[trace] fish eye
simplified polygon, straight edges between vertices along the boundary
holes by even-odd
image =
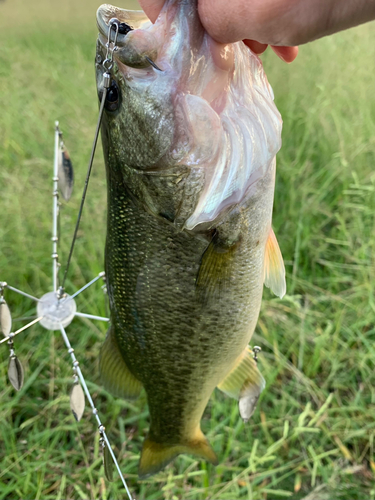
[[[108,111],[115,111],[118,109],[119,105],[120,98],[119,91],[117,84],[113,79],[110,86],[108,89],[106,97],[105,105],[105,109]]]

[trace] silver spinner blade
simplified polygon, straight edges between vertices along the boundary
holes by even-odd
[[[59,188],[63,197],[68,202],[72,194],[74,181],[74,175],[72,163],[68,152],[63,145],[59,153],[58,160],[58,182]]]
[[[17,356],[13,355],[14,356],[10,356],[8,367],[8,376],[11,383],[15,390],[19,391],[22,387],[24,382],[24,371],[22,365]]]
[[[4,298],[0,297],[0,332],[6,337],[8,336],[11,330],[12,324],[12,320],[10,311],[8,305],[4,299]]]
[[[109,482],[113,482],[113,468],[114,466],[112,457],[107,445],[105,443],[103,451],[103,460],[104,470],[106,478]]]
[[[85,398],[83,390],[79,383],[75,383],[72,387],[70,394],[70,404],[71,410],[76,421],[80,421],[83,415],[85,406]]]

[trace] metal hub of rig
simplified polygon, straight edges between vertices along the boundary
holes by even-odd
[[[77,308],[75,300],[70,296],[66,294],[61,298],[58,297],[58,293],[54,292],[49,292],[40,298],[37,304],[37,315],[42,317],[40,324],[45,328],[53,331],[60,330],[61,326],[65,327],[69,325],[74,318]]]
[[[100,437],[100,445],[102,449],[105,476],[109,481],[113,480],[113,467],[116,468],[127,494],[129,500],[133,499],[112,448],[108,437],[92,398],[65,329],[72,321],[76,317],[109,322],[109,318],[77,311],[75,298],[99,280],[103,281],[102,289],[106,294],[105,273],[101,272],[72,295],[68,295],[65,291],[65,282],[70,263],[84,204],[89,179],[98,135],[101,116],[103,110],[104,96],[90,159],[86,180],[69,255],[62,282],[59,284],[59,267],[58,243],[60,239],[59,228],[59,216],[60,210],[59,191],[67,202],[71,196],[73,185],[73,167],[68,153],[62,140],[62,134],[57,121],[55,125],[55,150],[53,176],[53,193],[52,256],[52,285],[53,291],[45,293],[40,299],[14,287],[4,281],[0,281],[0,333],[3,337],[0,344],[7,343],[9,350],[8,377],[10,382],[16,391],[21,391],[24,381],[24,370],[21,362],[15,352],[15,338],[21,333],[38,323],[49,331],[60,331],[73,365],[73,382],[70,392],[70,405],[72,413],[78,422],[83,416],[85,411],[85,400],[88,401],[97,424]],[[36,303],[37,316],[26,318],[33,320],[15,331],[12,330],[12,316],[7,302],[4,296],[7,290],[19,294]]]

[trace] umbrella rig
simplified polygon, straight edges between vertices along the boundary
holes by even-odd
[[[74,381],[70,391],[70,405],[73,416],[78,421],[83,417],[86,398],[98,425],[105,475],[108,481],[112,481],[114,467],[117,469],[129,500],[134,500],[130,493],[127,485],[111,446],[103,424],[98,413],[66,330],[75,317],[82,317],[100,321],[109,322],[109,318],[92,315],[77,311],[75,298],[89,287],[100,280],[105,283],[101,287],[106,294],[105,273],[101,273],[72,295],[66,294],[64,286],[72,255],[84,203],[99,131],[101,114],[100,116],[95,137],[76,225],[67,263],[61,285],[58,279],[60,264],[58,259],[60,194],[67,202],[71,197],[73,186],[73,168],[68,152],[65,147],[58,121],[55,125],[55,147],[53,171],[52,250],[52,279],[53,291],[49,292],[38,298],[14,287],[4,281],[0,281],[0,331],[3,336],[0,343],[8,346],[9,350],[8,375],[9,381],[17,392],[22,388],[24,380],[24,372],[21,361],[16,355],[15,344],[15,337],[38,323],[44,328],[50,331],[60,331],[68,352],[72,361],[73,377]],[[19,294],[34,301],[36,305],[36,318],[16,331],[12,331],[12,319],[11,312],[5,297],[9,292]]]

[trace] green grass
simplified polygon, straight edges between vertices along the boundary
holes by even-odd
[[[375,32],[372,24],[303,47],[297,61],[288,67],[268,53],[263,60],[284,120],[283,146],[279,155],[273,224],[286,262],[288,295],[280,301],[266,291],[253,343],[263,346],[259,365],[268,383],[255,414],[247,426],[240,421],[236,403],[215,391],[204,416],[203,427],[221,461],[217,468],[183,455],[159,475],[139,483],[136,474],[141,444],[149,425],[145,396],[135,403],[117,400],[103,390],[98,377],[98,353],[105,334],[103,324],[75,320],[68,331],[131,490],[140,499],[260,499],[359,500],[375,498],[374,416],[375,408],[375,258]],[[78,207],[97,116],[97,104],[93,64],[95,48],[95,2],[33,2],[7,0],[0,6],[0,279],[39,297],[50,289],[51,172],[54,121],[58,118],[75,166],[76,188],[72,201],[62,209],[62,231],[66,238],[61,250],[64,262]],[[0,458],[0,499],[122,499],[126,496],[116,475],[114,484],[104,481],[95,422],[87,408],[82,423],[76,424],[70,412],[68,394],[72,379],[71,364],[60,337],[36,326],[15,340],[16,351],[25,368],[25,387],[16,394],[6,377],[8,349],[0,347]],[[97,154],[67,290],[78,288],[102,270],[105,227],[105,175],[100,147]],[[105,314],[104,300],[98,284],[77,299],[79,309],[94,314]],[[15,318],[34,314],[33,303],[8,291],[6,296]]]

